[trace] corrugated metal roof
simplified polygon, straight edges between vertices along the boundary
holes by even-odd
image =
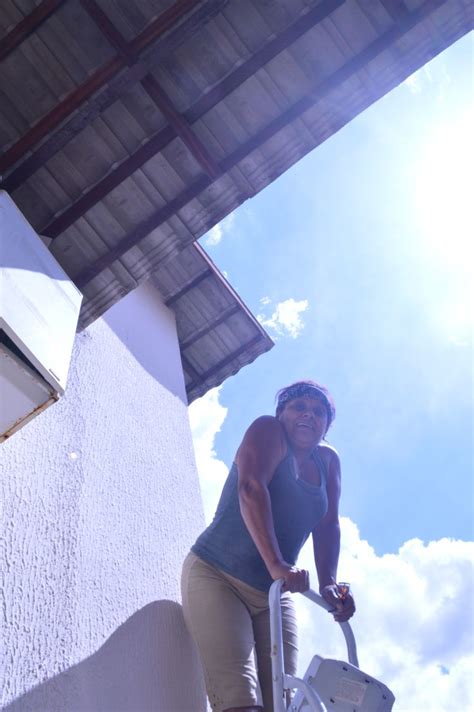
[[[227,377],[234,374],[274,345],[271,340],[203,250],[197,243],[186,248],[175,258],[167,262],[155,271],[152,280],[163,296],[166,304],[175,311],[187,394],[190,401],[204,394],[207,390],[220,384]]]
[[[179,265],[207,259],[192,243],[228,214],[416,69],[472,28],[472,7],[467,0],[247,0],[5,0],[0,5],[0,131],[2,184],[38,231],[53,238],[52,251],[85,295],[80,327],[86,326],[142,281],[155,274],[164,296],[180,290],[193,274]],[[260,330],[263,349],[271,343],[248,311],[237,330],[237,311],[182,351],[188,362],[188,387],[193,392],[216,380],[216,364],[222,363],[221,376],[256,355],[251,333]],[[174,303],[180,336],[187,345],[186,323],[199,323],[197,303],[210,323],[216,320],[216,303],[231,311],[224,294],[227,288],[212,269],[220,288],[212,292],[212,279],[201,281]]]

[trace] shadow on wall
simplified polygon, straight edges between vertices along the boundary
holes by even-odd
[[[162,600],[147,605],[121,625],[95,654],[34,688],[3,708],[3,712],[93,712],[205,712],[206,704],[202,672],[195,648],[185,627],[181,606],[172,601]]]

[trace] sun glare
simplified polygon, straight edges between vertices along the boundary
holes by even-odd
[[[433,257],[441,260],[448,266],[464,268],[473,257],[472,236],[472,127],[474,123],[474,112],[470,112],[450,125],[439,127],[429,136],[421,151],[418,163],[415,167],[417,208],[424,246]]]
[[[427,138],[414,165],[416,218],[418,223],[420,256],[430,272],[436,274],[439,286],[440,280],[444,288],[431,295],[431,301],[436,310],[436,320],[451,342],[459,345],[468,343],[472,335],[473,317],[473,264],[474,260],[472,206],[472,165],[473,151],[472,128],[474,124],[474,112],[470,111],[450,124],[437,127]]]

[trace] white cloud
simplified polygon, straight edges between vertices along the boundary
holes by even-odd
[[[409,89],[412,94],[418,94],[422,91],[421,87],[420,70],[419,70],[413,74],[406,79],[403,83]]]
[[[425,89],[427,84],[433,84],[435,80],[431,71],[428,65],[424,65],[408,77],[402,84],[408,88],[412,94],[419,94]]]
[[[356,637],[361,669],[386,683],[396,695],[396,712],[443,712],[474,708],[474,687],[471,680],[474,667],[473,634],[473,599],[472,595],[474,543],[444,539],[426,544],[416,539],[406,542],[397,553],[377,556],[368,542],[361,539],[356,525],[350,519],[342,519],[342,547],[339,569],[341,577],[350,581],[356,598],[358,610],[352,624]],[[298,603],[300,621],[305,628],[305,638],[301,648],[301,665],[305,668],[314,652],[329,657],[339,657],[345,653],[342,634],[324,612],[315,614],[313,605],[301,597]],[[313,571],[311,548],[307,543],[299,563]]]
[[[436,99],[441,102],[445,100],[446,96],[446,91],[452,81],[445,64],[439,61],[435,64],[431,63],[423,66],[401,83],[413,94],[419,94],[427,90],[430,85],[436,89]]]
[[[342,518],[342,545],[339,569],[341,579],[350,581],[357,601],[357,612],[352,623],[356,638],[361,669],[387,684],[396,696],[395,712],[446,712],[474,709],[474,689],[472,681],[474,668],[473,635],[473,575],[474,543],[444,539],[426,544],[416,539],[406,542],[397,553],[378,556],[368,542],[362,539],[356,525],[350,519]],[[219,390],[215,389],[192,404],[189,408],[207,520],[211,519],[227,474],[227,467],[215,457],[214,440],[225,419],[228,410],[219,403]],[[297,599],[300,633],[300,674],[304,672],[313,654],[346,659],[346,651],[342,633],[329,615],[299,595]],[[313,587],[317,589],[310,541],[301,553],[300,564],[312,572]]]
[[[220,493],[227,474],[227,469],[224,463],[216,458],[214,447],[215,436],[219,432],[227,414],[227,409],[219,403],[219,387],[210,391],[204,396],[194,401],[188,409],[201,488],[203,499],[206,522],[210,522],[215,510]]]
[[[219,223],[212,228],[204,237],[204,244],[208,247],[215,246],[221,242],[223,236],[231,230],[234,224],[235,220],[235,213],[230,213]]]
[[[223,232],[220,222],[212,228],[207,234],[205,241],[205,246],[214,246],[220,243],[222,238]]]
[[[277,336],[288,336],[295,339],[299,336],[304,327],[304,323],[300,315],[308,309],[308,300],[297,301],[292,298],[278,303],[275,307],[271,316],[269,318],[262,313],[257,315],[257,318],[261,324],[273,332]],[[260,300],[262,306],[270,305],[271,301],[267,296]]]

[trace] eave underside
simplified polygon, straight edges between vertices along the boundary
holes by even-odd
[[[244,201],[250,198],[384,94],[472,28],[472,7],[467,0],[323,0],[319,2],[296,0],[131,0],[126,5],[96,0],[5,0],[0,6],[0,155],[1,188],[8,191],[36,230],[52,239],[51,250],[84,295],[79,328],[84,328],[144,280],[168,270],[191,255],[195,241]],[[242,326],[242,342],[214,354],[200,372],[202,383],[209,383],[210,363],[224,362],[224,371],[253,358],[257,344]],[[186,373],[190,390],[196,389],[199,360],[195,353]],[[210,310],[208,324],[217,324],[201,338],[223,333],[225,322]],[[182,345],[194,337],[180,326],[187,311],[175,302]],[[260,349],[270,348],[262,329]],[[188,345],[182,351],[185,370]],[[252,316],[256,336],[259,326]]]

